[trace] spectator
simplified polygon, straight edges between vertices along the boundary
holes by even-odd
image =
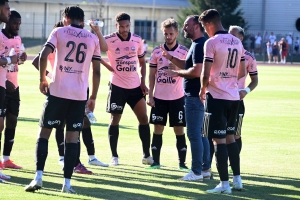
[[[289,34],[286,38],[286,41],[288,45],[287,52],[288,50],[289,55],[291,55],[293,50],[292,49],[293,40],[292,36],[292,32],[289,32]]]
[[[274,42],[276,41],[276,34],[275,36],[273,32],[272,31],[269,37],[269,40],[271,45],[275,43]]]
[[[279,43],[280,50],[281,62],[281,63],[285,64],[286,63],[286,59],[288,52],[289,47],[287,46],[289,46],[285,39],[283,37]]]
[[[255,37],[255,52],[256,54],[260,54],[261,52],[261,48],[262,36],[261,38],[259,31],[258,33]]]
[[[295,44],[294,43],[294,48],[296,55],[299,55],[299,48],[300,42],[299,37],[296,37]]]
[[[272,45],[269,41],[266,43],[267,51],[268,59],[268,63],[271,63],[272,57],[272,52],[273,48],[272,50]]]
[[[279,47],[277,42],[276,40],[273,44],[272,48],[272,52],[274,64],[276,62],[277,65],[278,63],[278,59],[279,51]]]
[[[250,51],[254,56],[255,42],[255,38],[253,34],[251,34],[250,39]]]

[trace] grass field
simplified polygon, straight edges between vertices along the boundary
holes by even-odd
[[[49,139],[49,152],[43,179],[43,189],[35,193],[24,193],[24,186],[33,179],[35,171],[35,146],[38,129],[37,123],[42,107],[44,97],[39,91],[39,76],[28,60],[20,69],[19,77],[21,97],[21,108],[14,146],[11,157],[17,164],[24,167],[20,170],[4,170],[5,174],[12,176],[11,180],[4,184],[0,184],[0,199],[39,199],[163,199],[300,199],[300,175],[299,171],[300,163],[299,147],[300,135],[300,66],[259,66],[259,84],[255,91],[250,93],[245,101],[246,107],[246,112],[243,129],[243,147],[241,155],[241,171],[245,190],[241,192],[235,192],[231,195],[214,195],[206,194],[205,190],[215,187],[218,182],[218,175],[214,173],[216,179],[202,182],[184,182],[177,180],[186,173],[177,170],[177,153],[174,134],[170,128],[165,129],[161,158],[162,169],[149,171],[141,164],[142,152],[141,143],[137,131],[137,121],[127,105],[121,121],[120,135],[118,148],[120,159],[120,165],[116,167],[103,168],[99,167],[91,167],[87,165],[87,155],[84,145],[82,145],[81,160],[87,167],[93,171],[95,175],[83,175],[73,174],[72,185],[78,194],[74,195],[60,193],[63,181],[62,170],[58,163],[58,154],[54,134]],[[108,88],[109,73],[103,67],[101,85],[98,96],[95,113],[98,123],[92,127],[96,148],[96,155],[101,161],[109,163],[111,157],[107,134],[107,128],[110,116],[105,111]],[[188,150],[187,163],[190,167],[191,156]],[[211,169],[216,172],[215,163]]]

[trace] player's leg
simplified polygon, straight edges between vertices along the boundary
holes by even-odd
[[[241,133],[243,120],[245,112],[245,108],[244,103],[243,101],[240,101],[239,106],[237,118],[236,132],[235,136],[235,140],[237,144],[239,149],[239,153],[241,152],[242,146],[242,142]]]
[[[34,192],[42,187],[42,179],[44,168],[48,153],[48,140],[51,134],[52,128],[61,128],[66,115],[66,110],[68,106],[65,99],[60,98],[49,95],[47,96],[45,101],[44,106],[39,124],[41,128],[40,129],[36,145],[36,173],[34,179],[30,184],[25,187],[25,191],[30,192]]]
[[[185,97],[185,112],[187,132],[187,135],[189,139],[191,147],[192,161],[191,171],[182,178],[182,180],[191,181],[202,181],[203,177],[201,173],[202,172],[203,156],[203,146],[201,133],[203,122],[204,110],[204,106],[199,97]]]
[[[143,153],[144,155],[143,156],[142,163],[151,165],[153,163],[153,159],[150,155],[150,140],[151,142],[150,136],[151,138],[150,132],[150,128],[148,120],[147,112],[146,107],[146,102],[141,89],[139,86],[138,88],[132,89],[130,91],[127,102],[130,106],[135,114],[139,122],[138,129],[139,135],[142,142]]]
[[[64,128],[58,128],[56,129],[55,130],[55,136],[58,149],[59,157],[59,159],[58,164],[62,166],[64,165],[64,159],[65,143],[64,132]]]
[[[110,165],[103,163],[95,157],[95,147],[92,133],[91,128],[91,124],[87,117],[85,115],[84,118],[82,133],[82,138],[87,150],[88,156],[89,156],[88,163],[90,165],[94,165],[98,166],[107,167]]]
[[[126,101],[126,89],[121,88],[112,84],[109,84],[110,88],[107,101],[107,105],[106,112],[111,113],[111,117],[108,129],[108,134],[110,146],[112,154],[112,158],[110,164],[115,166],[119,164],[118,159],[117,147],[119,135],[119,122],[120,122],[123,111]]]

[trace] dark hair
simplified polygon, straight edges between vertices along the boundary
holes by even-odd
[[[201,24],[199,20],[199,16],[197,15],[191,15],[187,16],[187,19],[190,18],[194,19],[193,20],[194,24],[198,24],[200,28],[201,32],[204,32],[204,29]]]
[[[11,11],[10,19],[14,19],[19,18],[20,20],[21,16],[17,11],[13,10],[14,11]]]
[[[219,12],[215,9],[208,9],[210,10],[206,10],[200,15],[199,20],[199,22],[220,22],[221,20],[221,18]]]
[[[61,20],[59,21],[54,25],[53,29],[60,27],[64,27],[64,25],[62,21]]]
[[[6,2],[10,2],[7,0],[0,0],[0,6],[5,5]]]
[[[68,17],[69,18],[73,20],[85,21],[84,20],[84,11],[78,6],[69,6],[67,7],[66,7],[62,14],[62,16]]]
[[[130,17],[127,13],[121,12],[122,13],[118,13],[115,18],[115,19],[117,22],[125,20],[129,20],[130,22]]]

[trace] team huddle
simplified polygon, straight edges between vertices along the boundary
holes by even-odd
[[[84,12],[79,6],[67,6],[62,13],[62,20],[56,24],[41,52],[36,57],[32,63],[40,72],[40,92],[46,96],[39,124],[40,128],[36,145],[36,173],[33,180],[24,189],[28,192],[33,192],[42,188],[42,179],[48,152],[48,142],[52,129],[56,128],[56,137],[59,155],[59,164],[63,165],[64,180],[61,192],[76,193],[71,184],[72,173],[93,174],[80,162],[80,131],[88,153],[88,164],[105,167],[109,166],[96,158],[91,125],[86,113],[94,111],[100,80],[100,64],[104,65],[111,73],[106,111],[111,114],[108,130],[109,141],[112,157],[109,165],[116,166],[120,163],[117,149],[119,134],[119,125],[126,102],[131,107],[138,121],[138,129],[143,151],[142,164],[148,165],[147,170],[161,169],[160,157],[163,132],[168,120],[176,136],[176,146],[178,153],[178,169],[188,173],[180,179],[184,181],[200,181],[212,179],[211,164],[213,155],[215,155],[220,182],[215,188],[205,191],[209,193],[217,193],[232,194],[232,189],[240,191],[243,187],[240,174],[241,128],[245,111],[243,98],[258,85],[258,78],[255,58],[243,48],[244,30],[238,26],[230,26],[228,33],[222,26],[220,14],[214,9],[205,10],[201,15],[188,15],[183,26],[184,36],[192,42],[189,49],[177,42],[176,38],[179,34],[178,23],[170,17],[161,23],[161,30],[164,36],[165,43],[153,48],[147,70],[142,38],[130,31],[130,16],[126,13],[119,13],[115,18],[117,31],[103,37],[99,27],[90,22],[93,33],[84,29]],[[18,65],[27,59],[26,53],[20,51],[22,42],[18,34],[22,16],[16,11],[10,11],[8,0],[0,0],[0,22],[6,22],[0,37],[0,111],[0,133],[5,128],[3,157],[0,163],[0,169],[9,168],[22,168],[11,161],[10,154],[12,150],[20,102],[19,86],[17,81]],[[185,126],[190,145],[192,162],[190,170],[186,165],[187,144],[185,137]],[[233,176],[233,182],[230,188],[229,180],[228,159]],[[101,58],[101,51],[107,53],[109,64]],[[0,181],[11,178],[0,171]],[[92,68],[92,85],[89,87],[89,72]],[[146,86],[146,74],[149,70],[149,87]],[[246,86],[247,73],[251,79],[250,85]],[[8,54],[12,48],[16,49],[16,55]],[[150,124],[154,126],[151,143]],[[151,107],[149,119],[147,113],[147,105]],[[48,61],[52,67],[51,73],[47,69]],[[205,38],[204,31],[208,34],[209,39]]]

